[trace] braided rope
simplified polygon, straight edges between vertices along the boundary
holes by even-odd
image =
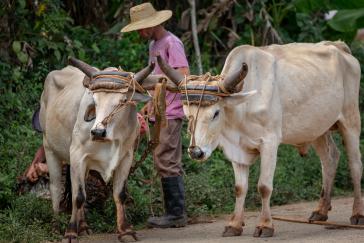
[[[134,78],[134,74],[128,75],[128,78],[127,78],[120,76],[119,77],[120,80],[129,80],[128,84],[129,84],[128,88],[126,89],[120,89],[116,90],[110,89],[101,89],[93,90],[93,92],[100,92],[101,90],[105,92],[115,92],[126,93],[129,89],[130,85],[133,85],[132,90],[132,94],[128,100],[126,101],[125,102],[120,100],[118,105],[114,108],[112,112],[102,120],[101,124],[105,126],[106,127],[107,125],[116,113],[118,113],[121,109],[122,108],[129,104],[135,105],[135,102],[132,101],[136,91],[136,83],[137,83]],[[103,76],[105,75],[101,75],[99,76]],[[115,75],[111,75],[109,76],[113,76]]]
[[[185,78],[178,86],[180,94],[181,93],[183,93],[187,95],[187,91],[188,89],[188,94],[203,94],[201,93],[222,97],[226,97],[231,95],[231,93],[226,90],[223,84],[223,77],[222,75],[218,75],[212,76],[208,71],[206,74],[202,75],[193,75],[185,76]],[[206,90],[207,85],[208,86],[213,87],[217,87],[217,93],[216,91],[212,91]],[[187,88],[187,85],[193,86],[196,88]],[[196,87],[204,85],[202,89],[199,89]]]
[[[189,119],[188,130],[190,131],[191,135],[191,146],[188,147],[195,147],[195,131],[197,120],[199,113],[205,90],[206,87],[209,80],[210,79],[207,79],[202,90],[199,101],[198,106],[195,117],[195,119],[193,115],[189,115]],[[185,91],[187,99],[188,109],[188,110],[190,114],[190,103],[188,99],[188,92],[191,91],[187,89],[187,84],[185,87]],[[186,81],[186,77],[185,75],[185,79]]]
[[[93,88],[91,84],[90,90],[94,92],[101,92],[98,90],[101,90],[105,92],[114,92],[111,90],[119,90],[116,92],[127,92],[130,87],[133,86],[133,92],[137,91],[141,93],[145,93],[146,92],[144,88],[136,81],[134,77],[134,73],[130,72],[127,72],[123,71],[124,73],[128,73],[126,77],[120,75],[104,74],[93,76],[90,83],[97,82],[98,79],[106,79],[106,80],[101,81],[98,83],[94,83],[95,88]],[[120,83],[116,83],[113,81],[110,82],[106,81],[108,79],[111,80],[113,79],[122,81]],[[105,87],[110,83],[115,84],[115,87]]]

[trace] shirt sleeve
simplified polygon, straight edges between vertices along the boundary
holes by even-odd
[[[168,59],[168,64],[172,67],[174,68],[189,67],[187,59],[185,53],[184,48],[182,43],[175,41],[173,41],[169,43],[167,51]]]
[[[154,59],[154,58],[152,54],[152,48],[153,42],[152,40],[149,44],[148,49],[148,55],[149,53],[148,58],[148,64],[151,64],[152,61],[156,61],[152,59]]]

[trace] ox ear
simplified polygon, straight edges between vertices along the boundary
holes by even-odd
[[[85,112],[84,116],[84,120],[87,122],[89,122],[95,119],[96,117],[96,111],[95,104],[93,103],[91,104],[89,104]]]
[[[132,99],[132,101],[141,102],[145,103],[151,100],[151,97],[149,96],[138,93],[134,93]]]
[[[242,93],[235,93],[227,97],[223,98],[224,104],[227,106],[233,106],[238,105],[245,102],[250,98],[256,94],[257,92],[257,90],[253,90],[251,91],[250,91]]]

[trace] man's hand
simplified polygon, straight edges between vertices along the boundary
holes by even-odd
[[[140,135],[142,135],[147,132],[148,129],[147,124],[143,116],[143,115],[138,112],[137,115],[138,120],[140,124]]]
[[[149,103],[152,101],[147,102],[144,106],[143,106],[139,112],[142,116],[148,116],[148,109]]]
[[[44,160],[46,160],[45,155],[44,147],[42,146],[41,146],[36,153],[33,160],[31,164],[27,170],[25,176],[30,182],[35,182],[40,178],[38,177],[43,176],[47,174],[48,172],[48,167]]]

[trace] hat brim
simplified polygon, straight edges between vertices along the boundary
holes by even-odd
[[[153,15],[149,17],[142,20],[131,23],[127,25],[123,28],[122,27],[121,32],[128,32],[143,29],[153,27],[158,25],[168,20],[172,15],[172,11],[170,10],[160,10],[162,11],[158,11]]]

